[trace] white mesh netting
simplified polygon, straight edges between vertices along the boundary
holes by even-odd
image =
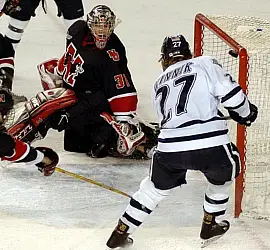
[[[253,17],[229,16],[206,16],[216,25],[247,50],[249,58],[248,96],[251,101],[258,106],[259,111],[258,120],[247,130],[246,147],[247,145],[246,158],[245,189],[243,201],[242,205],[243,213],[253,217],[270,219],[270,128],[269,130],[270,119],[269,113],[270,105],[270,22]],[[228,52],[232,49],[227,44],[205,27],[203,33],[203,54],[215,56],[226,70],[237,80],[239,67],[239,58],[231,57]],[[235,141],[236,127],[234,123],[230,124],[231,130],[231,137]]]

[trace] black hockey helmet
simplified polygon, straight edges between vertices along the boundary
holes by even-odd
[[[108,6],[104,5],[96,5],[87,15],[87,24],[91,31],[95,39],[96,46],[100,49],[104,49],[110,36],[114,30],[114,29],[116,25],[116,17],[114,13]]]
[[[8,89],[2,88],[0,88],[0,114],[1,112],[2,116],[6,116],[9,111],[13,108],[14,102],[13,98],[12,97],[11,93]]]
[[[193,56],[190,50],[189,44],[186,40],[184,36],[180,35],[175,35],[173,36],[168,36],[164,38],[163,43],[161,49],[161,57],[159,61],[161,62],[164,71],[168,66],[180,60],[184,60],[189,59]]]

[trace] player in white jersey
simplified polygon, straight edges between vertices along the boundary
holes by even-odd
[[[140,188],[132,197],[129,204],[108,241],[107,246],[112,249],[125,246],[133,241],[129,237],[153,210],[159,202],[169,195],[172,189],[186,183],[186,170],[200,170],[208,180],[208,187],[205,193],[204,208],[204,216],[200,234],[204,247],[208,243],[222,236],[228,230],[230,225],[227,219],[217,223],[216,217],[225,214],[229,197],[229,190],[235,178],[240,174],[240,164],[238,150],[234,144],[229,141],[227,124],[218,108],[220,104],[227,109],[232,119],[244,126],[250,126],[257,116],[257,107],[249,102],[238,83],[222,67],[215,58],[206,56],[192,58],[188,43],[182,35],[178,35],[165,38],[161,50],[161,61],[163,72],[154,83],[153,92],[153,103],[158,115],[161,130],[158,140],[157,150],[154,152],[150,175],[141,182]]]

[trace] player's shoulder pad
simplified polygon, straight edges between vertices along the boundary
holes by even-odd
[[[67,32],[67,37],[65,37],[69,40],[70,40],[74,37],[80,32],[86,28],[87,28],[87,23],[83,20],[79,20],[77,21],[70,26]]]

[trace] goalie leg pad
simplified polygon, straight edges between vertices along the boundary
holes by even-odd
[[[43,161],[35,165],[39,168],[37,169],[45,175],[43,176],[49,176],[53,174],[59,161],[59,157],[57,153],[53,150],[49,148],[45,147],[36,147],[36,149],[44,154],[44,158]]]
[[[50,121],[57,112],[69,107],[76,103],[77,101],[75,94],[72,90],[67,89],[63,88],[54,88],[56,89],[45,91],[39,92],[36,96],[27,101],[24,106],[15,112],[15,113],[19,113],[16,118],[10,126],[9,125],[8,131],[12,136],[25,142],[31,143],[37,139],[41,139],[45,136],[47,132],[50,127]]]

